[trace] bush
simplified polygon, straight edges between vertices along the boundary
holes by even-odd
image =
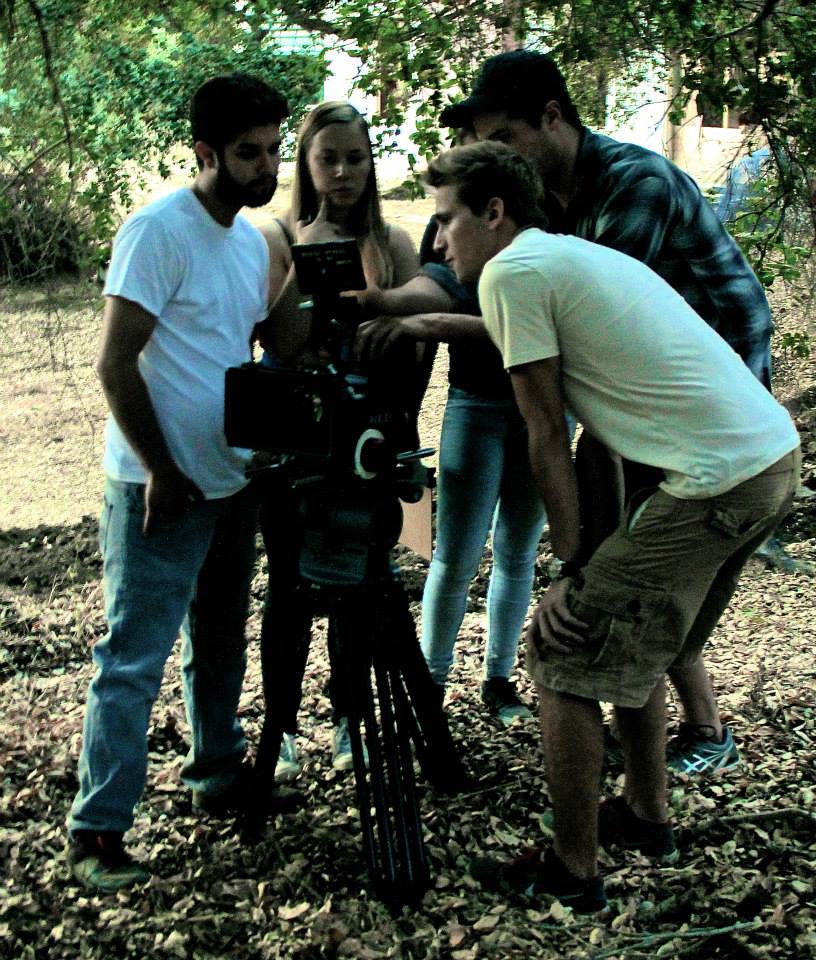
[[[79,273],[91,260],[92,248],[84,216],[73,201],[73,193],[68,184],[49,173],[14,175],[0,172],[0,282],[36,281],[57,273]]]

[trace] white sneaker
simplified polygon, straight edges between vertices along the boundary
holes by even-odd
[[[296,738],[294,734],[287,733],[283,733],[282,741],[278,760],[275,771],[275,779],[279,781],[286,781],[294,779],[302,772],[302,767],[298,760]]]
[[[340,772],[346,772],[353,769],[353,757],[347,717],[342,717],[333,728],[332,739],[332,765],[334,770]],[[363,742],[363,758],[366,769],[369,763],[368,754],[365,744]]]

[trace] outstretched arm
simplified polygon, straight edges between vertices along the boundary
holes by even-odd
[[[418,341],[446,342],[475,338],[487,338],[487,333],[481,318],[456,312],[459,305],[455,297],[427,275],[421,274],[400,287],[389,290],[371,289],[360,295],[360,301],[366,314],[375,316],[360,325],[356,345],[358,356],[365,360],[373,360],[389,350],[395,342],[405,337]]]

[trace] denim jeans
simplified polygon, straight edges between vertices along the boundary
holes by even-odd
[[[257,511],[254,491],[248,488],[228,498],[191,503],[180,517],[160,521],[150,536],[143,536],[144,485],[107,480],[100,526],[100,543],[104,560],[104,593],[109,632],[94,648],[93,657],[97,670],[88,691],[79,769],[80,788],[68,819],[69,830],[125,831],[132,825],[134,808],[144,788],[147,766],[147,731],[151,709],[159,691],[166,661],[182,628],[182,685],[193,742],[181,772],[186,785],[215,793],[229,785],[245,753],[245,741],[236,714],[246,663],[245,625],[254,560]]]
[[[442,425],[437,492],[436,544],[423,596],[421,647],[435,683],[444,684],[453,658],[453,648],[465,612],[470,582],[476,573],[488,535],[492,532],[493,564],[487,596],[487,646],[485,656],[485,678],[509,676],[515,663],[521,632],[529,606],[537,549],[546,517],[530,471],[525,424],[512,400],[488,400],[451,386]]]

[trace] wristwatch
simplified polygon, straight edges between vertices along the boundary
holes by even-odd
[[[568,578],[579,578],[581,574],[583,565],[580,560],[574,559],[572,560],[562,561],[558,572],[553,579],[553,582]]]

